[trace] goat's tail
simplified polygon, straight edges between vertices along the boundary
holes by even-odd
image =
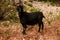
[[[44,18],[45,18],[44,14],[43,17]]]
[[[40,12],[40,14],[44,19],[45,17],[45,15],[44,17],[43,12]]]

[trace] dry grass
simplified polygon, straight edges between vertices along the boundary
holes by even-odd
[[[23,28],[22,28],[22,25],[20,23],[15,23],[15,22],[13,22],[12,23],[8,21],[3,21],[3,22],[0,22],[0,40],[60,40],[60,20],[55,19],[50,24],[47,22],[47,20],[45,20],[45,19],[43,20],[44,21],[44,29],[43,32],[42,31],[40,33],[37,32],[38,31],[38,28],[36,24],[32,29],[31,26],[28,27],[26,31],[27,35],[24,35],[22,33],[23,30],[22,30]],[[55,6],[52,6],[50,5],[50,6],[47,6],[47,4],[44,4],[44,5],[40,3],[37,3],[37,5],[35,3],[34,6],[35,6],[41,9],[42,12],[42,10],[45,16],[45,17],[51,17],[51,16],[49,16],[49,13],[50,11],[53,12],[53,15],[56,16],[59,10],[60,10],[60,7],[55,7]],[[38,5],[40,5],[39,7]],[[52,20],[53,18],[51,19]],[[42,5],[42,6],[41,6]],[[48,7],[48,8],[47,7]],[[53,9],[52,8],[53,8]],[[58,10],[58,11],[57,10]],[[55,13],[55,14],[54,13]],[[48,19],[48,18],[47,18]],[[50,20],[50,19],[49,19]]]

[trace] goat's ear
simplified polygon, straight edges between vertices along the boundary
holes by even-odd
[[[21,4],[17,3],[16,6],[19,6]]]
[[[20,11],[20,7],[18,6],[16,6],[17,11]]]

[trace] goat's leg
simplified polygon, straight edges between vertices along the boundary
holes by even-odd
[[[21,33],[26,34],[26,31],[25,33],[27,26],[25,25],[23,25],[23,32]]]
[[[41,28],[42,28],[41,34],[44,35],[44,30],[43,32],[44,27],[43,20],[41,26],[42,24]]]
[[[44,25],[42,21],[42,31],[44,29]]]
[[[38,32],[40,32],[40,27],[41,29],[40,25],[41,26],[40,22],[38,25],[39,27]]]

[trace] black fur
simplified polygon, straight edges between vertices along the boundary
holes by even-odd
[[[23,34],[27,33],[25,31],[27,27],[27,25],[33,25],[38,24],[39,28],[38,33],[40,31],[40,27],[42,24],[42,31],[44,27],[44,25],[42,20],[44,17],[44,16],[42,12],[34,12],[30,13],[26,12],[23,11],[23,6],[22,5],[18,5],[17,8],[17,10],[19,14],[20,21],[23,27]]]

